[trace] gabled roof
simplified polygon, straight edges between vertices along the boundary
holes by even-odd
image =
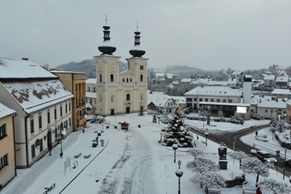
[[[276,78],[276,82],[286,82],[287,83],[289,79],[290,78],[286,75],[284,76],[279,76]]]
[[[15,113],[15,111],[7,107],[1,103],[0,104],[0,119],[13,114]]]
[[[18,103],[22,107],[25,112],[30,113],[38,111],[47,107],[52,106],[59,103],[72,98],[73,96],[64,86],[61,81],[56,79],[54,80],[30,81],[24,82],[23,81],[19,82],[6,82],[2,83],[5,88]]]
[[[6,58],[0,58],[0,79],[27,79],[40,78],[44,78],[48,79],[57,78],[57,76],[44,69],[44,68],[30,61],[24,60],[17,60]]]
[[[236,96],[238,97],[242,95],[242,93],[240,90],[229,88],[231,87],[225,86],[206,86],[200,87],[202,86],[198,86],[184,94],[185,96],[198,95],[215,96]]]
[[[289,89],[279,89],[275,88],[272,92],[271,94],[276,95],[291,95],[291,93]]]

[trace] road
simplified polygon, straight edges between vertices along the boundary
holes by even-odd
[[[208,139],[220,144],[222,142],[224,142],[228,148],[232,149],[234,148],[235,150],[242,151],[248,154],[250,154],[250,150],[254,148],[242,142],[240,139],[243,136],[261,129],[266,127],[269,125],[262,125],[260,126],[253,126],[253,127],[235,131],[233,132],[225,132],[218,134],[210,134],[208,135]],[[284,159],[280,158],[278,159],[277,160],[276,169],[280,172],[282,173],[284,168]],[[192,128],[192,131],[197,134],[201,136],[205,137],[204,131],[201,130],[197,128]],[[286,175],[290,176],[291,174],[291,168],[289,167],[290,168],[286,168]]]

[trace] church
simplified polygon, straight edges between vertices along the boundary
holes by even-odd
[[[104,37],[103,38],[103,44],[98,47],[98,50],[102,53],[94,58],[96,58],[96,94],[97,100],[96,113],[99,115],[111,115],[137,112],[142,113],[147,110],[147,63],[148,59],[143,57],[145,51],[140,44],[140,32],[137,30],[134,37],[134,45],[133,49],[129,50],[131,57],[127,58],[127,69],[120,72],[119,65],[119,61],[120,57],[113,55],[116,49],[110,40],[110,26],[106,25],[103,28]]]

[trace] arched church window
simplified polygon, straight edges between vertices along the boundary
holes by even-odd
[[[114,82],[114,75],[112,73],[110,76],[110,81],[113,82]]]
[[[126,78],[126,82],[128,82],[128,78]]]
[[[141,73],[140,78],[140,82],[143,82],[143,75]]]
[[[99,77],[99,81],[101,84],[102,80],[102,74],[100,74]]]
[[[129,101],[130,101],[130,94],[127,94],[126,96],[126,100]]]

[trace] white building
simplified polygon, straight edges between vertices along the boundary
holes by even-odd
[[[97,81],[96,78],[91,78],[86,80],[86,109],[87,113],[94,114],[96,110],[97,104],[96,106],[97,101],[96,94],[96,85]]]
[[[266,96],[262,97],[255,95],[257,96],[254,96],[251,102],[250,110],[250,114],[253,115],[257,115],[261,116],[265,118],[275,118],[279,115],[283,116],[286,114],[287,110],[287,100],[289,99],[283,98],[279,98],[272,96]]]
[[[211,109],[211,113],[216,114],[220,114],[222,113],[218,113],[222,111],[225,116],[232,116],[236,110],[237,105],[238,106],[247,106],[246,104],[242,104],[241,101],[242,94],[241,90],[235,89],[233,89],[227,86],[198,86],[184,94],[186,98],[186,105],[187,107],[191,107],[193,111],[204,110],[208,107],[212,108]]]
[[[4,58],[0,58],[0,102],[17,112],[17,116],[15,118],[15,136],[16,158],[16,166],[22,168],[28,167],[30,166],[47,152],[55,144],[58,136],[69,134],[72,130],[72,105],[71,103],[73,96],[64,86],[57,77],[40,66],[27,60],[16,60]]]

